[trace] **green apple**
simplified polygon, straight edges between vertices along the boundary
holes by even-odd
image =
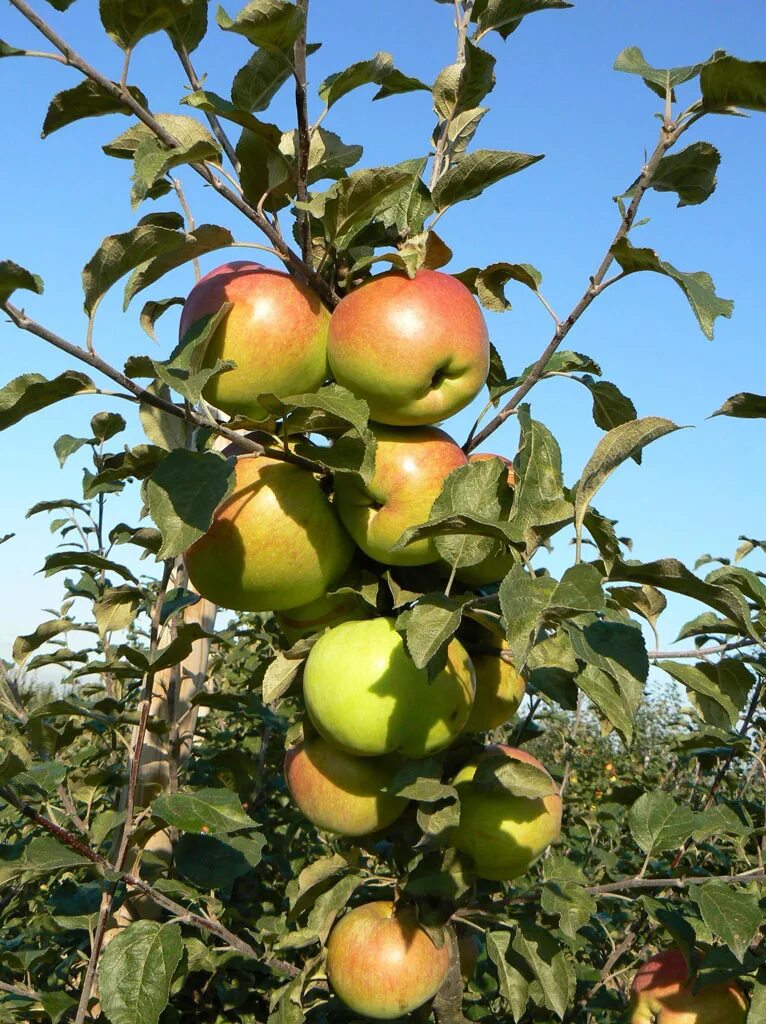
[[[415,913],[411,908],[395,908],[391,901],[378,901],[359,906],[347,913],[332,929],[327,946],[327,977],[334,992],[353,1012],[375,1019],[389,1020],[408,1014],[433,997],[446,979],[450,963],[450,943],[446,942],[439,949],[419,926]]]
[[[268,414],[257,402],[258,394],[271,393],[281,397],[316,391],[328,375],[326,346],[330,314],[313,291],[281,271],[272,270],[252,262],[239,261],[225,264],[206,274],[193,288],[184,304],[179,331],[182,340],[196,321],[218,311],[226,301],[234,305],[208,341],[203,367],[213,367],[217,360],[233,360],[237,367],[211,379],[202,392],[205,400],[228,414],[262,421]]]
[[[510,720],[516,713],[526,691],[525,681],[509,658],[509,646],[501,630],[484,628],[471,621],[471,630],[465,641],[474,667],[476,678],[476,694],[471,713],[465,727],[464,732],[485,732],[496,729]]]
[[[388,826],[402,814],[408,803],[407,799],[386,794],[383,790],[391,781],[401,763],[396,757],[362,758],[347,754],[328,743],[320,736],[313,736],[288,751],[285,760],[285,777],[293,799],[306,818],[319,828],[347,836],[363,836]]]
[[[495,551],[480,562],[474,565],[459,568],[456,572],[456,577],[462,582],[472,586],[483,586],[501,581],[519,560],[499,539],[495,543]],[[512,461],[502,456],[485,453],[473,453],[468,458],[468,462],[478,462],[494,458],[498,458],[507,465],[507,481],[509,486],[512,490],[517,482]],[[512,495],[508,491],[509,497],[512,501]]]
[[[277,621],[287,641],[291,644],[344,621],[366,618],[372,614],[372,609],[357,595],[349,593],[327,594],[305,605],[280,612],[276,615]]]
[[[497,792],[481,789],[472,782],[481,757],[502,754],[511,759],[528,763],[544,771],[542,764],[531,755],[520,749],[500,745],[486,748],[484,753],[464,766],[452,782],[460,797],[460,824],[449,831],[449,843],[471,859],[475,873],[482,878],[499,881],[509,880],[524,874],[532,864],[559,835],[561,827],[562,801],[551,779],[551,796],[530,799],[516,796],[507,792]]]
[[[669,949],[649,959],[637,971],[631,989],[630,1024],[745,1024],[748,1014],[748,1004],[741,988],[733,981],[708,985],[695,992],[683,954],[678,949]]]
[[[360,548],[373,559],[389,565],[411,566],[428,564],[440,560],[432,538],[417,540],[396,551],[391,549],[406,529],[427,522],[434,501],[439,494],[446,478],[454,469],[466,465],[467,460],[461,448],[442,430],[432,427],[410,429],[375,426],[374,433],[377,441],[375,471],[369,486],[364,486],[356,475],[340,474],[336,477],[336,505],[342,521]]]
[[[397,752],[413,758],[425,757],[448,746],[461,731],[469,715],[474,695],[474,674],[470,659],[460,643],[455,639],[449,644],[447,665],[430,684],[426,670],[418,669],[408,655],[402,637],[396,630],[392,619],[377,618],[369,621],[346,622],[325,632],[311,649],[304,671],[304,696],[308,714],[317,731],[336,747],[360,756],[374,756]]]
[[[186,551],[185,558],[190,580],[201,595],[216,604],[235,610],[259,611],[288,609],[316,600],[338,581],[350,564],[354,547],[319,483],[311,473],[297,466],[260,456],[241,456],[235,462],[235,484],[232,492],[217,510],[209,530]]]
[[[328,358],[335,379],[369,404],[372,420],[398,426],[434,424],[453,415],[471,402],[485,384],[489,368],[489,340],[484,318],[475,299],[464,285],[451,275],[421,268],[412,279],[398,271],[381,274],[344,297],[331,316],[328,340]]]

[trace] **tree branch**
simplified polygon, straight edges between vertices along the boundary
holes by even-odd
[[[240,163],[237,157],[235,149],[222,126],[220,121],[216,114],[211,111],[206,111],[205,114],[212,131],[228,158],[236,174],[240,174]],[[180,39],[175,39],[173,45],[186,74],[190,85],[194,91],[202,90],[202,85],[192,64],[187,48]]]
[[[590,283],[567,318],[557,324],[554,334],[524,382],[520,385],[500,412],[477,434],[475,426],[463,447],[469,453],[489,438],[515,411],[529,392],[542,377],[547,364],[571,329],[594,300],[609,285],[605,280],[606,274],[614,259],[612,252],[613,247],[627,235],[633,225],[641,200],[648,189],[661,160],[665,154],[676,142],[687,126],[677,123],[670,130],[663,125],[657,145],[649,161],[643,168],[635,188],[632,200],[608,249]]]
[[[297,182],[296,189],[297,199],[301,202],[308,201],[308,190],[307,186],[311,139],[308,117],[306,43],[308,19],[309,0],[298,0],[297,6],[303,15],[303,25],[294,45],[294,62],[295,96],[297,116]],[[312,267],[312,259],[310,221],[307,211],[298,209],[297,214],[298,228],[303,262]]]
[[[709,647],[679,651],[668,651],[656,650],[648,652],[648,657],[653,660],[663,659],[692,658],[701,659],[711,655],[725,653],[729,651],[752,646],[759,646],[761,642],[750,639],[743,639],[735,642],[719,644]]]
[[[449,130],[454,115],[451,114],[441,122],[437,128],[435,149],[428,189],[433,190],[434,186],[449,167]],[[475,0],[464,0],[461,7],[460,0],[455,0],[455,7],[456,11],[455,24],[457,36],[456,63],[465,65],[465,52],[467,33]]]
[[[759,869],[755,869],[748,871],[730,875],[698,876],[653,879],[638,877],[595,886],[587,887],[582,891],[589,895],[601,895],[636,890],[669,888],[679,890],[692,886],[701,885],[711,881],[718,881],[728,883],[760,882],[766,880],[766,871]]]
[[[50,42],[63,54],[67,64],[75,68],[132,111],[139,120],[149,128],[162,143],[170,148],[179,148],[178,140],[161,125],[152,114],[139,103],[126,87],[112,82],[91,65],[60,36],[23,0],[8,0]],[[189,165],[216,191],[265,234],[279,254],[280,258],[291,272],[310,285],[331,309],[340,299],[329,284],[321,278],[287,245],[282,236],[263,213],[249,205],[244,199],[215,176],[208,166],[195,161]]]
[[[293,453],[286,449],[262,445],[252,439],[198,413],[190,408],[182,409],[173,403],[153,394],[113,367],[94,352],[73,344],[27,316],[24,311],[7,302],[0,305],[0,309],[4,309],[17,327],[38,337],[108,377],[123,388],[135,399],[195,426],[213,429],[216,433],[244,451],[299,465],[313,472],[319,471],[316,464]]]

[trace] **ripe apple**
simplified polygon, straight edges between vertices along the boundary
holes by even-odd
[[[393,1019],[409,1013],[434,996],[446,978],[450,962],[450,944],[446,941],[440,950],[419,926],[414,911],[409,908],[395,908],[391,901],[377,901],[360,906],[350,911],[334,926],[327,944],[327,976],[336,995],[356,1013],[376,1019]]]
[[[688,980],[688,969],[682,953],[676,949],[668,949],[651,958],[640,967],[634,978],[632,987],[630,1024],[745,1024],[747,1016],[747,1001],[741,988],[733,981],[706,986],[694,993],[693,982]]]
[[[459,446],[445,432],[433,427],[409,429],[375,426],[374,433],[377,441],[375,471],[370,484],[365,488],[356,476],[340,473],[336,479],[336,505],[342,521],[361,549],[372,558],[389,565],[423,565],[438,561],[439,556],[432,539],[415,540],[400,550],[392,551],[391,547],[407,528],[422,524],[428,520],[433,502],[439,494],[445,479],[453,470],[466,464],[466,457]]]
[[[242,456],[235,461],[235,483],[232,493],[217,510],[209,530],[186,551],[185,558],[190,580],[201,595],[214,603],[230,609],[256,611],[288,609],[318,599],[343,575],[353,556],[353,544],[341,525],[332,506],[312,474],[294,465],[259,456]]]
[[[258,394],[271,393],[281,397],[316,391],[328,375],[326,348],[330,314],[313,291],[281,271],[271,270],[253,262],[238,261],[222,265],[207,274],[194,286],[184,305],[179,330],[182,340],[196,321],[219,310],[226,301],[234,305],[210,338],[203,362],[203,367],[213,367],[218,359],[235,361],[236,368],[214,377],[203,390],[203,397],[214,406],[231,415],[239,415],[255,420],[263,420],[268,414],[257,402]]]
[[[278,613],[276,619],[287,641],[292,644],[317,632],[345,621],[369,617],[372,611],[368,605],[354,594],[343,593],[341,594],[327,594],[307,604]]]
[[[336,380],[369,403],[371,419],[383,423],[402,426],[432,424],[452,416],[471,402],[485,384],[489,368],[489,343],[486,325],[478,304],[465,286],[451,275],[421,268],[412,280],[399,270],[381,274],[344,297],[331,316],[328,340],[328,359]]]
[[[531,865],[560,834],[562,809],[562,801],[551,778],[551,796],[530,799],[515,796],[507,792],[493,792],[479,789],[472,781],[482,756],[503,754],[511,759],[532,764],[545,772],[543,765],[525,750],[499,745],[486,748],[484,753],[463,767],[453,782],[460,798],[460,823],[450,831],[450,843],[472,859],[475,873],[482,878],[500,881],[509,880],[524,874]]]
[[[336,747],[360,756],[374,756],[397,752],[413,758],[425,757],[448,746],[460,732],[468,717],[473,700],[475,683],[471,662],[465,650],[456,639],[449,644],[447,666],[429,684],[426,670],[418,669],[407,653],[402,636],[397,632],[392,619],[377,618],[369,621],[346,622],[325,632],[311,650],[304,671],[304,696],[308,714],[317,731]]]
[[[496,551],[477,564],[459,568],[456,573],[456,577],[462,582],[474,586],[482,586],[498,582],[503,579],[516,563],[514,556],[501,541],[497,540],[495,544]],[[516,483],[516,476],[512,461],[502,456],[485,453],[473,453],[468,458],[468,462],[479,462],[498,457],[508,468],[507,481],[510,488],[514,488]]]
[[[313,736],[286,752],[285,777],[293,799],[306,818],[320,828],[346,836],[363,836],[389,825],[402,814],[408,803],[407,799],[386,794],[383,790],[393,777],[400,763],[396,758],[360,758],[345,753],[335,748],[319,736]]]
[[[476,677],[476,694],[471,713],[465,727],[464,732],[486,732],[497,728],[511,719],[518,709],[526,690],[525,681],[513,664],[502,655],[510,649],[500,630],[478,629],[470,637],[476,640],[477,650],[469,650]]]

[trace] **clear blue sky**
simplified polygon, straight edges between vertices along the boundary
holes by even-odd
[[[635,275],[600,297],[565,343],[599,360],[606,376],[633,398],[640,415],[658,414],[695,427],[659,441],[646,452],[642,468],[629,463],[611,479],[596,500],[600,511],[620,519],[619,530],[635,539],[634,555],[646,560],[672,554],[692,563],[700,552],[732,553],[738,533],[763,536],[766,481],[761,464],[763,422],[705,418],[732,392],[766,389],[762,241],[766,227],[766,206],[758,199],[766,151],[766,116],[708,118],[687,139],[709,139],[724,153],[717,191],[707,204],[676,210],[673,195],[651,193],[642,210],[652,221],[632,235],[636,244],[650,245],[682,271],[709,270],[721,295],[736,300],[734,319],[719,321],[714,342],[705,341],[678,287],[657,275]],[[658,100],[639,80],[611,70],[618,51],[637,44],[656,67],[694,63],[720,47],[744,59],[766,59],[762,0],[643,0],[582,0],[573,10],[532,15],[504,45],[497,37],[486,41],[498,59],[498,80],[475,146],[546,154],[545,160],[442,218],[439,230],[456,254],[450,270],[502,260],[532,263],[543,272],[543,291],[560,316],[568,312],[599,263],[618,222],[612,197],[631,185],[656,138]],[[167,198],[133,213],[128,201],[130,164],[105,158],[99,148],[129,123],[118,116],[80,122],[42,141],[38,135],[50,97],[80,80],[76,72],[49,61],[0,61],[4,106],[3,188],[0,192],[0,258],[10,258],[44,276],[46,295],[24,297],[27,311],[68,338],[81,343],[84,335],[80,270],[105,235],[130,228],[142,214],[172,207]],[[77,457],[61,472],[50,445],[59,433],[86,433],[90,416],[108,402],[86,396],[55,407],[0,435],[0,470],[4,484],[0,533],[17,532],[0,550],[4,613],[0,625],[0,655],[8,656],[14,636],[32,630],[59,596],[59,582],[34,575],[51,545],[45,516],[24,520],[25,509],[40,500],[77,492],[81,470]],[[450,6],[426,0],[314,0],[311,37],[325,44],[310,63],[310,84],[378,50],[390,50],[401,70],[430,81],[455,55]],[[434,119],[426,92],[371,103],[369,87],[342,99],[325,123],[348,143],[364,144],[363,166],[391,163],[426,153]],[[598,439],[585,389],[569,381],[552,381],[535,388],[532,412],[561,438],[566,480],[574,483]],[[519,287],[512,312],[489,316],[491,335],[511,372],[534,360],[548,340],[551,323],[540,305]],[[175,110],[183,91],[183,74],[164,35],[142,41],[134,56],[130,81],[141,85],[156,112]],[[122,55],[94,25],[96,3],[81,0],[63,17],[38,0],[34,4],[76,48],[108,75],[119,77]],[[119,366],[131,352],[156,350],[137,325],[142,298],[122,317],[117,294],[98,311],[95,340],[99,352]],[[54,375],[71,364],[48,346],[4,323],[0,325],[3,382],[29,370]],[[212,90],[228,95],[228,82],[250,53],[247,41],[215,29],[193,60]],[[228,224],[242,240],[258,240],[225,203],[183,171],[196,220]],[[45,49],[35,31],[8,4],[0,8],[0,37],[17,46]],[[187,267],[153,288],[146,297],[158,298],[187,291],[193,280]],[[267,117],[285,129],[293,127],[292,90],[284,87]],[[492,450],[513,454],[518,430],[512,420],[498,434]],[[676,604],[662,634],[668,644],[680,622],[700,609]],[[161,353],[173,345],[177,318],[172,311],[159,323]],[[135,495],[113,505],[114,519],[135,520],[139,504]],[[464,413],[446,427],[462,442],[472,419]],[[224,258],[216,253],[204,263],[207,270]],[[311,115],[321,110],[313,92]]]

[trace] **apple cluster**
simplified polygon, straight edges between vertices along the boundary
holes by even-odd
[[[409,803],[391,784],[406,759],[425,758],[447,748],[463,733],[485,733],[509,721],[524,695],[524,682],[510,660],[503,635],[475,622],[448,645],[446,663],[433,679],[413,662],[392,618],[377,616],[351,592],[337,588],[358,549],[382,566],[436,566],[441,560],[433,539],[417,539],[402,547],[396,543],[407,528],[426,522],[448,474],[469,462],[461,447],[436,424],[464,408],[485,384],[489,367],[489,343],[485,321],[470,291],[450,275],[421,268],[412,279],[400,272],[383,273],[345,296],[331,315],[311,291],[285,274],[251,263],[229,263],[200,280],[186,301],[181,322],[182,339],[196,322],[230,302],[229,312],[210,338],[204,364],[231,359],[237,368],[212,377],[203,397],[228,415],[259,421],[267,415],[258,397],[270,393],[282,398],[316,390],[330,377],[367,403],[376,444],[375,470],[367,484],[354,474],[337,473],[332,496],[303,466],[258,455],[236,458],[234,489],[217,511],[209,529],[185,554],[190,581],[204,597],[228,609],[276,612],[288,643],[319,632],[304,666],[303,693],[311,731],[286,754],[285,775],[292,798],[308,820],[321,829],[345,836],[367,836],[392,827]],[[328,974],[337,994],[355,1011],[379,1018],[397,1018],[433,996],[445,978],[450,958],[415,927],[406,910],[383,901],[355,908],[335,927],[328,944]],[[460,821],[447,836],[481,878],[503,881],[522,875],[561,832],[561,799],[552,780],[550,794],[532,799],[473,784],[482,758],[527,762],[546,770],[524,750],[492,745],[462,767],[452,782],[460,797]],[[457,571],[463,583],[480,585],[501,580],[513,563],[500,549],[477,565]],[[393,973],[386,979],[379,970],[381,948]],[[514,485],[513,467],[508,462],[508,483]]]

